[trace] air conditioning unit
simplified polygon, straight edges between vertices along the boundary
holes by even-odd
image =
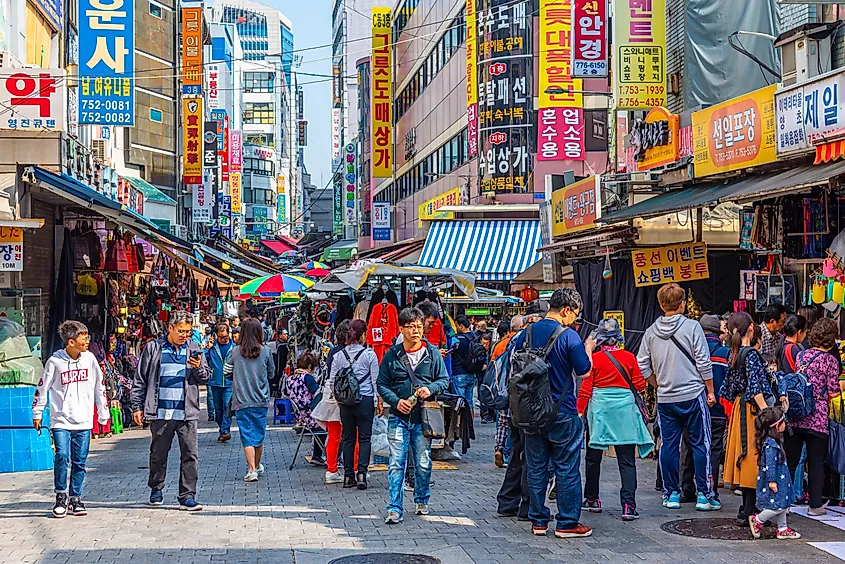
[[[182,239],[187,239],[188,235],[188,230],[186,226],[179,224],[171,225],[170,229],[172,234]]]
[[[22,68],[23,66],[22,62],[7,51],[0,51],[0,68]]]
[[[832,62],[831,51],[831,34],[834,28],[828,24],[809,24],[788,32],[783,33],[774,44],[781,49],[781,68],[782,82],[784,87],[801,84],[830,71]]]
[[[92,152],[92,156],[96,159],[98,159],[105,164],[109,164],[110,158],[109,149],[107,140],[97,139],[92,140],[92,144],[91,148]]]

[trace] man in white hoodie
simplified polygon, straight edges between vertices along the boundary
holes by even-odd
[[[107,422],[110,415],[103,375],[96,358],[88,349],[90,341],[87,327],[79,321],[65,321],[59,328],[59,333],[66,347],[53,354],[47,362],[37,388],[33,405],[33,425],[40,434],[44,409],[49,399],[51,427],[55,447],[54,470],[54,482],[56,501],[52,511],[55,518],[62,518],[68,513],[77,516],[88,515],[81,500],[86,464],[93,425],[95,401],[101,425]],[[71,465],[70,487],[68,496],[68,464]]]

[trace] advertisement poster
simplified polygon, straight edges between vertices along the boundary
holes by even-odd
[[[388,178],[392,176],[393,158],[392,105],[392,54],[391,39],[392,35],[391,22],[391,7],[371,7],[372,24],[371,87],[371,136],[372,178]]]
[[[537,157],[538,161],[569,160],[585,160],[584,114],[582,108],[545,108],[538,111],[539,124],[538,129],[538,144]]]
[[[616,98],[618,110],[649,109],[666,105],[666,0],[615,0],[614,8],[614,42],[616,55],[614,72],[616,85]]]
[[[211,173],[210,169],[206,169],[201,182],[193,186],[192,211],[192,223],[208,224],[212,219],[213,199],[211,195],[212,185]]]
[[[552,236],[556,237],[595,226],[595,221],[601,216],[600,177],[593,176],[552,192]]]
[[[640,287],[676,282],[682,282],[709,278],[706,243],[700,242],[631,251],[632,258],[635,286]]]
[[[635,120],[634,129],[640,132],[636,135],[632,134],[635,147],[642,143],[647,143],[648,147],[644,152],[642,160],[637,161],[637,170],[644,171],[674,163],[679,160],[679,116],[671,114],[666,108],[658,107],[650,111],[643,120]],[[668,133],[665,138],[665,143],[656,143],[658,131]]]
[[[211,109],[215,109],[221,106],[219,86],[220,88],[220,65],[216,63],[207,65],[206,69],[207,73],[207,84],[208,90],[207,95],[208,107]]]
[[[373,220],[373,240],[378,241],[390,241],[390,206],[389,202],[373,202],[372,206]]]
[[[572,77],[607,77],[609,72],[608,56],[609,52],[607,27],[608,19],[608,0],[573,0],[572,51]]]
[[[332,158],[335,159],[340,156],[341,146],[341,108],[332,108]]]
[[[203,100],[199,98],[183,98],[183,134],[183,184],[202,184],[202,179],[203,127]]]
[[[65,73],[64,69],[34,69],[0,69],[0,107],[11,109],[15,112],[5,114],[0,122],[0,129],[33,130],[63,130],[65,125],[65,113],[67,88],[64,81]]]
[[[466,81],[467,103],[468,143],[468,156],[473,157],[477,155],[478,145],[478,95],[477,46],[477,25],[475,0],[467,0],[466,5]]]
[[[777,85],[772,85],[697,112],[692,113],[692,119],[694,150],[694,169],[696,178],[760,165],[775,161],[777,157],[774,98]]]
[[[79,18],[79,124],[133,126],[135,121],[134,68],[135,49],[134,2],[103,3],[98,0],[79,0],[79,13],[91,16]]]
[[[340,171],[334,174],[333,183],[333,234],[340,236],[344,235],[343,220],[344,216],[343,195],[343,175]]]
[[[202,7],[187,7],[182,9],[182,95],[200,96],[202,94],[203,68],[202,23]]]

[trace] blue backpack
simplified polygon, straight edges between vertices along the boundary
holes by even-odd
[[[782,393],[787,397],[789,404],[789,408],[786,414],[789,420],[794,420],[801,419],[813,413],[815,408],[814,387],[805,374],[801,372],[785,373],[779,371],[776,375]]]

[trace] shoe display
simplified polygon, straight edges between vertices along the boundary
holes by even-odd
[[[52,510],[53,516],[57,518],[63,518],[67,514],[68,506],[68,495],[65,493],[56,493],[56,499],[55,504]]]

